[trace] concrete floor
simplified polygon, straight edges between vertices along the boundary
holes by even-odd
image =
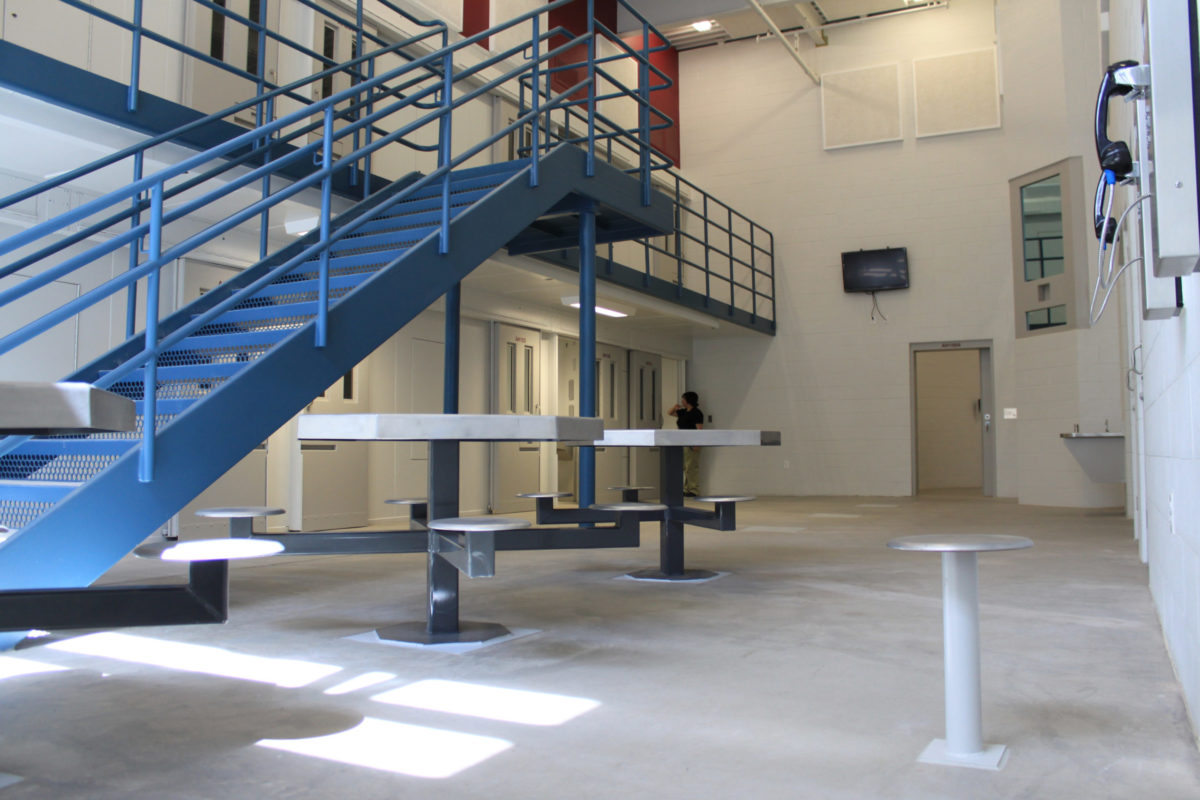
[[[0,791],[0,798],[179,798],[642,798],[1156,798],[1200,798],[1200,760],[1126,520],[1121,515],[1039,508],[967,497],[767,499],[741,507],[739,532],[688,532],[688,565],[729,571],[716,581],[692,585],[639,583],[615,577],[657,563],[657,537],[647,525],[641,550],[500,554],[496,579],[463,581],[463,619],[497,621],[536,633],[462,655],[351,641],[346,637],[423,614],[423,560],[420,556],[300,558],[244,562],[233,567],[231,622],[221,626],[127,629],[109,652],[80,653],[112,641],[59,635],[0,658],[0,769],[25,779]],[[915,761],[927,742],[943,734],[940,563],[935,555],[890,551],[884,543],[896,535],[947,532],[1009,532],[1034,538],[1033,550],[982,555],[980,562],[985,739],[1010,746],[1009,762],[999,773],[932,766]],[[216,650],[264,659],[234,661],[231,672],[258,669],[252,679],[200,674]],[[140,580],[181,574],[157,562],[121,563],[112,576]],[[157,656],[162,666],[135,663],[144,640],[204,646]],[[378,683],[335,695],[327,690],[371,672]],[[59,671],[4,676],[51,665]],[[468,697],[468,708],[438,706]]]

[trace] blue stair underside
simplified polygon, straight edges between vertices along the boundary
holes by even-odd
[[[646,208],[638,180],[600,162],[593,177],[585,177],[585,152],[563,145],[540,160],[538,186],[531,187],[529,161],[509,162],[453,172],[448,253],[439,254],[440,182],[382,211],[357,211],[352,219],[372,218],[330,248],[328,344],[314,347],[319,262],[308,262],[279,278],[176,345],[161,357],[157,373],[155,470],[152,482],[138,481],[143,403],[143,373],[125,375],[111,389],[138,402],[138,429],[136,433],[37,437],[0,458],[0,524],[18,530],[0,545],[0,590],[88,586],[296,413],[494,253],[508,245],[526,252],[531,239],[564,246],[563,224],[584,201],[596,203],[599,241],[659,235],[673,229],[670,201],[656,193]],[[160,323],[164,336],[284,261],[292,252],[288,251],[248,270]],[[142,348],[142,341],[136,337],[70,378],[91,382]],[[549,220],[556,235],[546,235]],[[337,219],[335,229],[351,220]]]

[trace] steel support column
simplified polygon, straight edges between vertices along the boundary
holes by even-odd
[[[580,417],[596,417],[596,384],[595,375],[596,341],[596,218],[594,202],[588,201],[580,213],[579,236],[580,257],[579,312],[580,349],[579,372],[580,402]],[[579,489],[578,498],[580,508],[587,508],[595,502],[595,451],[593,446],[579,447]]]
[[[456,415],[459,411],[460,339],[461,321],[461,282],[455,284],[444,296],[445,306],[444,382],[443,387],[443,413]]]

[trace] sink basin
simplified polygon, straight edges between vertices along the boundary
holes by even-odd
[[[1061,436],[1068,449],[1092,481],[1102,483],[1119,483],[1125,481],[1125,450],[1123,433],[1063,433]]]

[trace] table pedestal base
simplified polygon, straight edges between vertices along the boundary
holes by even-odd
[[[708,570],[686,569],[677,573],[667,573],[660,569],[645,569],[627,573],[627,577],[637,580],[676,581],[690,581],[705,580],[717,577],[720,573]]]
[[[947,766],[956,766],[997,771],[1003,767],[1007,759],[1007,747],[1001,744],[985,745],[982,751],[975,753],[957,754],[947,751],[947,741],[943,739],[935,739],[926,747],[918,758],[918,762]]]
[[[458,631],[432,633],[428,631],[426,621],[412,621],[375,630],[380,639],[426,645],[478,643],[510,635],[511,631],[503,625],[496,623],[460,621],[458,625]]]

